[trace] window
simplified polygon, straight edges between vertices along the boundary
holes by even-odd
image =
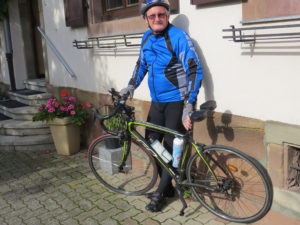
[[[140,13],[140,4],[143,0],[89,0],[89,23],[88,30],[89,36],[96,36],[100,34],[124,33],[133,32],[137,32],[142,31],[147,29],[146,23],[143,20]],[[171,13],[179,13],[179,0],[169,0],[170,4],[170,9]]]
[[[139,0],[102,0],[103,8],[103,14],[102,19],[103,21],[108,20],[116,19],[134,16],[138,15],[139,11]]]
[[[206,4],[220,2],[224,2],[229,0],[191,0],[191,4],[197,5]]]
[[[247,2],[243,2],[243,21],[250,20],[254,20],[266,18],[283,17],[291,16],[296,15],[300,15],[300,7],[299,0],[248,0]]]
[[[66,26],[75,27],[82,26],[87,24],[87,10],[88,6],[86,2],[86,0],[64,0],[65,19],[66,25]]]

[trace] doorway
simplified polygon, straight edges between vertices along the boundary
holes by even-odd
[[[25,49],[24,48],[25,58],[26,69],[27,75],[27,79],[41,79],[45,78],[45,68],[43,54],[42,37],[37,29],[37,26],[41,26],[41,0],[18,0],[19,9],[20,21],[22,29],[22,33]]]

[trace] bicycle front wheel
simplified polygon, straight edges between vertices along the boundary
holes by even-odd
[[[270,179],[268,175],[260,164],[251,157],[237,150],[230,147],[213,145],[204,148],[202,155],[207,163],[206,166],[197,152],[193,155],[188,164],[187,172],[187,176],[189,183],[198,184],[198,187],[193,186],[192,191],[199,202],[212,213],[226,220],[241,223],[248,223],[256,221],[263,217],[269,210],[272,203],[273,191]]]
[[[118,136],[114,136],[109,134],[100,137],[93,142],[90,146],[88,153],[89,164],[93,173],[100,182],[108,188],[116,192],[128,195],[140,195],[151,189],[155,184],[157,177],[157,168],[154,160],[152,156],[144,146],[139,143],[134,139],[131,139],[131,145],[129,154],[122,169],[120,167],[124,152],[124,141]]]

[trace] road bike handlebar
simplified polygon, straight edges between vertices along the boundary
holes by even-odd
[[[112,98],[114,106],[114,110],[111,114],[105,115],[101,115],[96,108],[92,108],[95,117],[99,119],[101,126],[106,132],[115,135],[119,134],[117,132],[109,131],[104,124],[103,121],[109,119],[114,116],[119,112],[124,109],[128,116],[129,114],[133,112],[134,108],[125,104],[130,94],[129,92],[121,96],[119,92],[117,92],[114,88],[110,88],[108,91],[112,96]],[[194,111],[190,112],[189,116],[190,116],[192,122],[199,122],[203,120],[207,117],[207,113],[213,111],[217,106],[215,101],[214,100],[210,100],[200,105],[200,111]]]

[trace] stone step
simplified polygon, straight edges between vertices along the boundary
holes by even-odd
[[[39,91],[32,90],[28,89],[20,89],[22,90],[10,91],[8,92],[10,99],[15,100],[22,103],[32,106],[37,106],[42,104],[46,104],[47,100],[52,97],[52,94]]]
[[[33,116],[37,111],[38,113],[38,107],[30,106],[22,106],[14,108],[9,107],[6,105],[1,105],[0,103],[0,113],[2,113],[4,115],[16,120],[29,120],[31,121]]]
[[[55,148],[52,138],[51,134],[47,134],[45,135],[25,136],[21,137],[21,136],[0,135],[0,150],[11,151],[31,151],[50,150],[54,150]]]
[[[10,120],[6,120],[0,121],[0,135],[22,136],[30,136],[39,135],[50,134],[50,130],[48,125],[46,122],[38,121],[36,122],[19,120],[8,119]]]
[[[47,88],[46,87],[48,83],[48,82],[43,79],[33,79],[31,80],[26,80],[25,79],[24,84],[27,89],[35,90],[38,91],[47,92]]]

